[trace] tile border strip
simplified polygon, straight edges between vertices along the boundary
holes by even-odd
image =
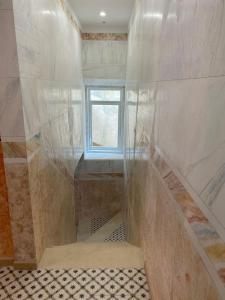
[[[58,0],[58,2],[68,18],[71,22],[74,28],[80,33],[80,25],[76,17],[72,11],[72,10],[68,4],[67,1],[63,0]]]
[[[1,267],[12,266],[14,262],[14,257],[0,257],[0,269]]]
[[[83,33],[81,34],[82,40],[97,40],[101,41],[103,40],[108,41],[106,40],[115,41],[127,41],[128,39],[128,34],[126,33]]]
[[[165,160],[157,149],[153,145],[150,152],[152,162],[162,179],[165,185],[170,192],[171,195],[182,212],[183,216],[185,219],[187,225],[193,233],[201,248],[205,255],[211,263],[213,269],[213,273],[217,275],[220,285],[223,289],[223,298],[225,295],[225,243],[215,228],[202,211],[198,206],[190,194],[186,189],[177,176],[173,170]]]

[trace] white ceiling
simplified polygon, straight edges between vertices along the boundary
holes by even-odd
[[[83,33],[84,32],[127,32],[128,28],[128,25],[132,10],[134,2],[134,0],[68,0],[68,1],[73,9],[81,24]],[[99,17],[99,11],[105,11],[108,15],[104,18]],[[105,20],[105,24],[101,23]]]

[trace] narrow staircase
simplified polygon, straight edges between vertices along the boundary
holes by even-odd
[[[102,226],[97,225],[97,229],[92,227],[93,223],[89,218],[81,221],[78,227],[78,241],[75,243],[67,245],[51,247],[46,249],[39,265],[42,268],[143,268],[143,255],[140,248],[126,242],[124,226],[121,213],[119,212],[110,219],[108,220],[101,220]]]
[[[101,300],[99,299],[118,300],[139,300],[150,299],[149,289],[145,272],[143,254],[140,248],[130,244],[125,241],[125,232],[121,212],[109,219],[103,218],[84,219],[80,222],[78,230],[78,242],[68,245],[51,247],[46,249],[38,267],[44,275],[41,281],[48,280],[49,284],[44,287],[39,291],[37,296],[48,293],[50,298],[46,299],[74,299]],[[58,292],[54,291],[58,285],[60,288]],[[28,276],[36,276],[32,274]]]

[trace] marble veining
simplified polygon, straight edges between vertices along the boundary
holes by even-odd
[[[0,1],[0,38],[6,42],[0,44],[0,132],[2,139],[10,208],[13,239],[15,250],[15,259],[17,263],[37,263],[45,247],[66,243],[75,242],[75,206],[73,184],[74,171],[83,151],[83,86],[81,62],[81,39],[79,23],[65,0],[50,1],[5,1]]]
[[[26,164],[6,164],[5,162],[6,178],[9,198],[9,202],[11,221],[13,240],[15,252],[14,256],[16,262],[35,262],[36,258],[36,254],[34,242],[33,222],[32,217],[32,211],[30,199],[29,181],[28,172],[28,168]]]
[[[124,80],[126,75],[127,46],[127,40],[97,39],[85,39],[82,43],[82,53],[83,71],[83,75],[85,79],[120,80]]]
[[[221,189],[225,183],[225,162],[219,169],[207,185],[200,194],[203,198],[207,204],[208,206],[212,206],[213,202],[217,200],[216,199],[221,190]]]
[[[201,245],[207,255],[224,286],[224,295],[225,293],[225,283],[223,277],[221,275],[223,268],[220,267],[225,261],[225,243],[219,234],[216,229],[210,222],[192,198],[185,189],[181,183],[178,178],[173,172],[165,161],[156,150],[152,150],[154,154],[152,156],[153,162],[161,175],[166,164],[167,166],[167,170],[170,169],[169,176],[168,174],[163,176],[164,181],[183,212],[184,216],[187,220],[195,234]],[[161,161],[161,163],[158,162]]]
[[[125,112],[126,124],[125,173],[127,205],[128,235],[131,241],[136,244],[143,244],[152,289],[159,299],[218,299],[217,289],[224,294],[224,263],[223,258],[225,229],[225,207],[224,203],[225,187],[224,175],[225,149],[224,136],[225,120],[224,116],[225,108],[224,96],[225,92],[224,61],[224,3],[220,1],[169,1],[144,0],[136,2],[130,22],[130,29],[128,39],[128,57],[126,81],[126,95]],[[156,258],[160,253],[162,268]],[[196,270],[200,274],[201,280],[195,277]],[[152,143],[159,152],[151,149]],[[210,268],[211,278],[207,275]],[[151,169],[153,160],[154,173]],[[192,285],[192,291],[188,288]]]
[[[224,214],[225,210],[224,201],[225,190],[224,169],[225,156],[224,131],[223,129],[225,125],[224,118],[225,105],[224,98],[224,89],[225,77],[183,80],[164,82],[157,86],[156,111],[155,138],[156,144],[177,171],[184,179],[190,187],[199,197],[202,202],[207,208],[208,212],[208,216],[213,215],[217,220],[218,226],[223,227],[225,237],[225,223]]]

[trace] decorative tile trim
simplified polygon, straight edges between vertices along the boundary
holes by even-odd
[[[4,161],[8,163],[26,163],[28,159],[36,153],[40,148],[40,133],[34,135],[30,140],[26,141],[3,141],[2,144],[4,156]]]
[[[24,137],[1,137],[1,142],[25,142],[26,140],[27,139],[23,136]]]
[[[174,172],[170,167],[157,149],[152,146],[151,149],[151,158],[153,163],[176,202],[180,208],[192,231],[199,242],[204,252],[208,258],[211,262],[213,267],[215,270],[219,280],[224,288],[224,296],[225,294],[225,243],[215,228],[201,210],[187,191],[184,186]]]
[[[103,173],[99,173],[95,172],[97,173],[75,174],[75,179],[80,180],[97,180],[95,181],[102,180],[112,180],[119,179],[120,181],[121,177],[123,180],[124,175],[121,173]]]
[[[120,41],[127,41],[128,39],[128,34],[126,33],[93,33],[82,33],[81,36],[82,36],[82,40],[103,40]]]
[[[12,266],[14,261],[14,257],[0,257],[0,268],[3,267]]]
[[[2,142],[3,150],[4,154],[4,158],[25,158],[27,157],[26,148],[26,143],[25,141],[23,142]]]
[[[68,6],[67,1],[63,0],[58,0],[59,3],[66,15],[71,22],[75,29],[79,32],[80,32],[80,25],[77,19],[71,11],[71,8]]]
[[[37,263],[33,261],[29,262],[20,262],[14,261],[12,265],[16,270],[35,270],[37,267]]]
[[[25,158],[4,158],[4,163],[5,165],[10,164],[27,164],[27,159]]]
[[[5,168],[3,159],[2,146],[0,141],[0,265],[11,259],[11,258],[14,254],[14,249],[13,245],[11,227],[9,209],[8,196],[8,192],[6,182]]]

